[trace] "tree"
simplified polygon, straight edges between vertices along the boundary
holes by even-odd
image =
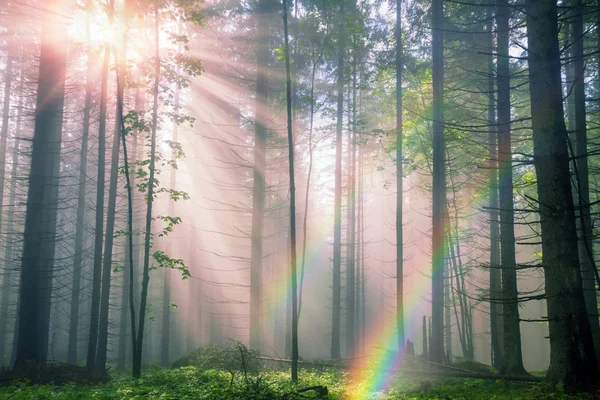
[[[404,333],[403,293],[403,183],[403,151],[402,147],[403,143],[402,133],[402,70],[403,66],[402,55],[402,0],[396,0],[396,27],[395,31],[396,49],[395,61],[396,77],[396,184],[397,190],[396,203],[396,300],[398,350],[403,351],[405,342]]]
[[[490,240],[490,261],[489,282],[491,347],[492,353],[492,365],[500,371],[503,365],[503,332],[501,288],[499,222],[498,177],[498,160],[496,122],[496,109],[494,77],[494,57],[492,53],[494,48],[492,15],[491,6],[487,10],[488,21],[487,27],[488,33],[488,47],[490,51],[488,58],[488,119],[489,175],[489,218]]]
[[[520,323],[518,305],[518,293],[517,284],[514,221],[511,133],[509,43],[509,5],[503,1],[497,1],[496,6],[496,20],[498,28],[497,43],[497,99],[499,194],[500,240],[502,283],[503,315],[504,346],[503,363],[502,371],[507,374],[525,374],[522,360]]]
[[[283,13],[285,45],[286,85],[287,113],[288,154],[290,186],[290,226],[291,260],[291,286],[292,308],[292,360],[291,379],[295,384],[298,379],[298,307],[297,284],[297,269],[296,264],[297,260],[296,247],[296,214],[295,191],[294,160],[294,142],[292,120],[292,103],[290,63],[288,36],[288,11],[287,0],[283,0]]]
[[[593,252],[593,230],[590,203],[590,193],[588,155],[588,145],[586,112],[585,73],[584,44],[584,6],[581,0],[574,0],[574,4],[572,24],[572,51],[573,75],[574,79],[573,86],[574,119],[576,132],[575,137],[575,163],[574,168],[577,194],[578,216],[577,222],[579,235],[578,248],[584,294],[597,360],[600,360],[600,327],[598,315],[598,307],[596,285],[596,268]]]
[[[254,107],[255,117],[255,132],[252,199],[252,216],[250,282],[250,349],[259,350],[262,343],[260,310],[262,277],[263,241],[265,193],[266,154],[267,132],[267,116],[266,112],[268,92],[269,45],[268,40],[268,14],[271,10],[271,0],[259,0],[257,13],[258,19],[258,25],[256,73],[256,95]]]
[[[585,302],[579,265],[574,207],[570,182],[569,159],[566,140],[567,134],[564,119],[561,85],[561,66],[558,39],[557,4],[552,0],[527,0],[527,22],[528,56],[534,153],[542,237],[542,262],[545,274],[545,291],[547,302],[550,337],[551,360],[546,379],[552,382],[563,382],[568,389],[591,386],[598,381],[599,375]]]
[[[433,102],[432,106],[433,114],[433,153],[432,157],[433,171],[433,200],[432,223],[433,227],[432,240],[432,320],[431,361],[441,363],[444,357],[443,325],[443,286],[445,247],[445,219],[446,209],[445,154],[443,96],[444,63],[443,46],[443,0],[432,0],[432,58]]]
[[[87,186],[87,171],[88,151],[90,120],[90,113],[92,106],[92,92],[94,85],[94,80],[93,71],[96,61],[91,47],[87,52],[87,68],[85,97],[81,143],[81,150],[79,162],[78,195],[74,250],[73,275],[71,294],[69,335],[67,361],[70,364],[77,364],[77,345],[79,329],[80,297],[82,264],[84,252],[83,248],[84,232],[86,190]]]
[[[22,365],[27,361],[38,363],[45,363],[47,358],[53,269],[54,265],[54,244],[56,232],[56,220],[62,132],[62,125],[66,72],[66,26],[59,15],[50,15],[43,21],[36,110],[27,201],[21,272],[19,316],[19,324],[17,340],[16,366]],[[47,3],[54,10],[66,11],[68,2],[61,0],[52,0]]]
[[[102,256],[104,227],[105,167],[106,130],[107,112],[108,78],[110,55],[110,47],[105,45],[103,62],[102,67],[101,88],[99,112],[98,156],[96,206],[95,215],[94,246],[93,277],[88,345],[86,364],[87,369],[94,369],[96,365],[97,341],[98,341],[102,269]]]
[[[340,344],[341,304],[341,207],[342,185],[342,141],[343,119],[344,87],[344,57],[345,59],[344,14],[345,0],[340,1],[340,13],[339,11],[340,22],[337,65],[337,98],[336,137],[335,141],[336,149],[335,174],[334,222],[333,266],[333,283],[332,288],[333,292],[332,305],[332,326],[331,359],[339,359],[341,356]]]

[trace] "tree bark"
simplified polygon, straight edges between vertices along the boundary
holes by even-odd
[[[91,304],[89,335],[86,366],[89,370],[95,368],[98,337],[102,270],[103,229],[104,219],[105,172],[106,123],[107,115],[108,72],[110,56],[110,48],[106,45],[102,68],[98,142],[98,153],[97,186],[95,220],[95,235]]]
[[[343,119],[344,87],[344,56],[345,52],[344,27],[344,12],[345,0],[340,1],[340,23],[337,66],[337,94],[336,139],[335,184],[334,207],[334,237],[333,252],[332,321],[331,359],[339,359],[341,356],[340,345],[341,340],[340,336],[341,320],[341,214],[342,192],[342,141]]]
[[[520,324],[518,304],[517,300],[518,296],[515,247],[513,187],[511,133],[509,43],[509,5],[504,1],[499,0],[496,4],[497,11],[496,20],[498,28],[497,88],[498,104],[498,144],[500,239],[503,311],[504,353],[502,370],[504,374],[512,374],[521,375],[526,374],[522,360]]]
[[[490,231],[490,269],[489,274],[490,296],[490,320],[492,365],[496,370],[501,370],[504,364],[503,357],[504,346],[503,341],[503,333],[501,285],[499,223],[498,174],[498,162],[496,120],[496,110],[494,76],[494,55],[490,54],[488,58],[488,136],[489,158],[488,164],[489,174],[489,188],[490,192],[489,205]],[[487,27],[488,33],[488,47],[492,54],[494,50],[492,14],[493,15],[492,7],[488,7],[487,12],[488,22]]]
[[[445,229],[444,225],[446,204],[445,161],[444,119],[443,106],[443,29],[444,21],[442,0],[433,0],[432,5],[432,44],[433,64],[432,68],[433,90],[433,176],[432,247],[432,320],[431,361],[441,363],[444,357],[443,325],[443,286],[445,243]]]
[[[66,72],[66,27],[58,18],[49,16],[43,23],[36,110],[28,193],[27,199],[21,270],[19,321],[17,341],[16,365],[21,365],[28,361],[45,364],[47,358],[50,309],[54,256],[54,245],[56,233],[56,219],[62,131],[62,125]],[[65,10],[67,2],[60,0],[53,0],[47,5],[54,10]]]
[[[402,59],[403,55],[402,30],[402,0],[396,0],[396,26],[395,30],[396,50],[395,62],[396,76],[396,184],[397,188],[396,203],[396,313],[397,335],[397,343],[399,351],[403,352],[405,343],[404,330],[403,295],[403,185],[403,134],[402,125],[403,121],[402,116],[402,75],[403,63]]]
[[[584,30],[583,21],[584,7],[581,0],[574,0],[574,5],[572,23],[572,52],[574,79],[573,90],[576,134],[575,132],[576,146],[575,153],[576,167],[575,171],[578,191],[577,200],[579,211],[577,212],[579,219],[579,234],[578,249],[584,294],[597,361],[600,360],[600,327],[598,315],[598,305],[596,287],[596,267],[593,256],[593,234],[590,204],[589,172],[588,163],[585,80],[584,37]]]
[[[78,198],[75,233],[74,258],[73,269],[73,278],[71,292],[71,296],[67,363],[75,365],[77,362],[77,347],[79,328],[80,295],[81,285],[81,271],[84,252],[83,247],[86,200],[87,176],[87,162],[90,121],[90,111],[92,107],[92,94],[94,79],[93,73],[95,62],[94,52],[90,49],[88,53],[85,99],[83,114],[83,121],[81,151],[79,165]]]
[[[569,158],[566,141],[567,135],[563,114],[561,83],[561,65],[558,40],[557,5],[553,0],[527,0],[527,33],[529,47],[528,56],[533,136],[542,240],[542,262],[545,273],[545,290],[548,310],[551,358],[547,379],[552,382],[564,382],[567,389],[591,386],[597,383],[599,375],[588,316],[586,310],[579,264],[574,208],[570,181]]]
[[[250,348],[254,350],[260,350],[262,344],[261,309],[260,305],[261,299],[263,244],[265,193],[266,159],[267,125],[266,126],[267,114],[268,77],[269,59],[268,28],[268,13],[270,9],[269,0],[260,0],[258,4],[258,36],[256,93],[255,106],[255,133],[253,179],[253,196],[251,246],[250,285]]]
[[[116,110],[115,126],[111,154],[111,162],[106,226],[105,235],[103,264],[102,279],[102,287],[99,326],[99,336],[96,360],[96,368],[99,370],[105,370],[107,357],[109,316],[110,293],[112,266],[112,258],[114,239],[114,232],[116,209],[119,158],[120,156],[120,129],[121,131],[120,113]],[[123,40],[123,47],[119,59],[124,61],[125,57],[125,52],[126,40]],[[117,95],[123,99],[124,85],[119,85],[118,90],[123,91]]]
[[[6,337],[8,333],[8,313],[10,297],[10,289],[12,289],[13,272],[15,257],[14,245],[15,241],[14,236],[14,212],[17,188],[17,172],[18,160],[20,149],[20,138],[22,118],[23,102],[23,90],[24,78],[22,72],[21,75],[18,91],[19,100],[17,108],[16,125],[14,136],[14,143],[12,151],[8,211],[6,226],[6,245],[4,257],[3,288],[0,305],[1,324],[0,327],[0,366],[6,365],[4,362],[6,355]],[[15,320],[15,330],[17,326]],[[10,361],[9,365],[13,364]]]
[[[142,354],[147,300],[149,283],[150,257],[152,229],[152,213],[154,198],[155,172],[156,145],[157,147],[156,138],[158,127],[158,109],[161,60],[160,55],[159,32],[159,14],[158,9],[155,9],[155,25],[154,29],[155,41],[155,67],[154,76],[152,122],[151,133],[149,175],[144,240],[144,255],[142,276],[142,282],[139,318],[136,347],[134,354],[132,373],[134,378],[139,378],[141,374]]]
[[[298,381],[298,360],[299,356],[298,341],[298,308],[297,285],[297,277],[296,264],[297,260],[296,247],[296,215],[295,192],[294,159],[294,142],[292,120],[292,103],[290,63],[288,36],[288,17],[287,0],[283,0],[283,12],[285,43],[286,80],[287,106],[287,119],[289,175],[290,183],[290,229],[291,251],[291,280],[292,314],[292,357],[291,378],[294,383]]]

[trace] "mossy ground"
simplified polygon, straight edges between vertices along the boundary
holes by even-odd
[[[20,382],[0,388],[0,399],[22,400],[129,399],[162,399],[166,400],[199,399],[212,399],[216,400],[237,399],[275,400],[316,398],[316,394],[312,392],[297,393],[297,389],[318,385],[326,386],[329,391],[328,399],[358,399],[397,400],[419,399],[423,400],[436,399],[473,399],[506,400],[531,399],[535,400],[556,399],[587,399],[600,398],[589,394],[567,395],[558,390],[537,383],[537,385],[488,380],[466,379],[446,379],[436,378],[428,379],[398,376],[387,393],[362,393],[366,382],[350,382],[345,372],[333,369],[301,372],[298,386],[291,385],[288,371],[265,371],[245,377],[243,373],[209,370],[193,366],[171,369],[152,368],[146,371],[141,379],[136,380],[126,375],[113,374],[110,381],[91,386],[70,383],[58,386],[50,384],[36,385]]]

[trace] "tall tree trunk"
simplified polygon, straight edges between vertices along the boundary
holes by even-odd
[[[396,184],[397,188],[396,203],[396,309],[397,341],[398,349],[403,352],[405,343],[404,330],[403,295],[403,197],[403,165],[402,96],[403,43],[402,42],[402,0],[396,0],[396,26],[395,30],[396,50],[395,64],[396,74]]]
[[[261,309],[260,305],[261,301],[263,242],[265,194],[266,158],[267,127],[266,123],[267,117],[268,68],[269,64],[268,27],[270,5],[268,0],[260,0],[258,4],[258,36],[256,93],[255,106],[255,133],[253,179],[253,197],[251,243],[250,310],[250,348],[254,350],[260,350],[262,344]]]
[[[101,88],[99,119],[98,150],[97,189],[95,219],[93,276],[92,279],[92,293],[89,332],[88,346],[86,366],[89,370],[95,368],[96,362],[96,355],[98,336],[102,270],[103,228],[104,220],[105,158],[106,136],[107,104],[108,80],[108,72],[110,56],[110,48],[106,45],[104,53],[104,59],[102,67]]]
[[[563,114],[561,83],[561,64],[558,39],[557,4],[552,0],[527,0],[527,33],[529,48],[528,56],[533,136],[542,237],[542,263],[545,274],[545,293],[547,297],[551,359],[547,377],[552,382],[563,382],[568,389],[596,384],[600,376],[596,360],[588,316],[586,309],[578,256],[574,209],[570,180],[569,159],[566,140],[567,134]]]
[[[162,366],[168,366],[170,359],[169,353],[170,341],[170,323],[171,285],[172,272],[170,268],[164,268],[164,278],[162,312],[162,325],[160,347],[160,362]],[[170,173],[170,189],[174,190],[176,187],[177,172],[176,167],[171,166]],[[180,89],[177,84],[175,91],[174,98],[174,107],[177,113],[180,105]],[[178,144],[178,131],[179,125],[174,122],[173,127],[172,140],[173,144]],[[168,216],[174,217],[174,200],[169,197],[168,210]],[[166,251],[167,255],[171,255],[172,251],[172,240],[167,240],[166,245]],[[173,147],[171,157],[174,162],[177,153]],[[181,53],[182,47],[180,42],[178,52]],[[180,67],[177,67],[177,74],[180,74]]]
[[[432,44],[433,64],[432,68],[433,90],[433,172],[432,251],[432,320],[431,361],[441,363],[444,357],[443,325],[443,287],[445,242],[444,238],[445,232],[444,226],[446,202],[445,165],[444,115],[443,110],[443,29],[444,21],[442,0],[432,0],[432,17],[433,21]]]
[[[80,302],[81,278],[81,271],[84,252],[83,248],[85,212],[86,204],[87,172],[87,160],[90,122],[90,112],[92,105],[92,94],[94,79],[93,73],[95,64],[94,52],[90,49],[88,55],[85,97],[83,121],[81,150],[79,167],[78,196],[75,236],[74,255],[72,289],[71,287],[71,296],[67,363],[75,365],[77,362],[77,350]]]
[[[488,137],[489,159],[488,163],[489,175],[489,186],[490,196],[489,200],[490,236],[490,261],[489,282],[491,347],[492,355],[492,366],[498,370],[502,369],[504,363],[503,358],[503,333],[501,285],[499,223],[498,176],[498,159],[497,146],[495,88],[494,81],[494,56],[491,53],[488,57]],[[490,53],[494,51],[493,29],[492,16],[493,12],[491,5],[487,10],[487,29],[489,33],[487,37]]]
[[[331,359],[339,359],[341,356],[340,346],[341,347],[340,327],[341,319],[341,214],[342,192],[342,141],[343,119],[344,87],[344,56],[345,52],[344,27],[344,12],[345,0],[340,1],[340,21],[339,42],[337,66],[337,106],[336,139],[335,185],[334,208],[334,233],[333,256],[333,282],[332,289],[333,293],[332,304],[332,326]]]
[[[124,246],[125,246],[124,269],[123,281],[121,293],[120,305],[119,328],[118,341],[117,358],[116,371],[123,371],[126,369],[127,347],[127,315],[128,317],[127,308],[127,303],[129,296],[129,288],[128,284],[130,280],[130,267],[129,263],[130,257],[129,253],[130,249],[127,245],[127,237],[125,237]]]
[[[445,357],[446,362],[451,363],[453,359],[452,348],[452,331],[451,308],[452,275],[452,272],[450,260],[446,258],[445,262],[444,289],[444,322],[445,326],[444,328],[445,348],[446,352]]]
[[[504,1],[499,0],[496,4],[497,11],[496,18],[498,29],[497,57],[498,135],[499,191],[500,239],[503,311],[504,353],[502,371],[506,374],[517,375],[525,373],[522,358],[520,324],[518,304],[517,300],[518,296],[516,264],[514,221],[513,188],[511,134],[509,44],[509,5]]]
[[[111,161],[106,228],[105,233],[104,253],[103,262],[101,303],[100,310],[98,346],[96,360],[96,368],[99,370],[106,370],[106,365],[108,342],[108,337],[110,294],[112,263],[112,258],[114,239],[114,231],[116,211],[116,207],[120,149],[120,129],[121,131],[120,113],[116,110],[115,126],[111,154]],[[118,60],[125,60],[125,51],[126,41],[124,37],[121,53]],[[119,85],[118,90],[123,91],[117,95],[123,99],[124,85]]]
[[[153,103],[149,169],[149,173],[145,227],[143,271],[140,305],[139,319],[137,337],[135,344],[136,348],[134,354],[132,374],[134,378],[139,378],[141,375],[142,351],[143,347],[144,331],[149,282],[150,258],[152,227],[152,211],[154,199],[155,172],[156,145],[156,138],[158,127],[158,117],[160,73],[161,64],[159,40],[159,13],[157,7],[155,10],[155,71],[154,70],[155,77],[153,91]]]
[[[6,155],[8,132],[10,115],[11,93],[13,78],[13,66],[14,58],[9,49],[5,74],[4,100],[3,104],[2,125],[0,132],[0,210],[2,210],[3,205],[6,168]],[[0,211],[0,227],[2,224],[3,216]]]
[[[291,280],[292,314],[292,359],[291,378],[293,382],[297,382],[298,378],[298,359],[299,355],[298,348],[298,318],[297,275],[296,264],[297,260],[296,247],[296,215],[295,192],[294,161],[294,142],[292,122],[292,103],[290,62],[288,36],[288,15],[287,0],[283,0],[283,12],[285,43],[286,84],[287,102],[287,122],[288,144],[289,156],[288,154],[290,189],[290,226],[291,260]]]
[[[310,185],[312,176],[313,160],[313,143],[312,139],[314,123],[315,105],[314,89],[315,87],[315,77],[318,65],[321,63],[322,53],[313,62],[311,75],[310,98],[309,128],[308,137],[308,149],[309,155],[306,187],[305,200],[305,208],[303,224],[303,237],[302,260],[300,279],[298,305],[298,318],[300,318],[302,306],[303,288],[305,273],[306,255],[306,251],[308,243],[308,225],[309,205]]]
[[[11,93],[13,77],[13,64],[14,58],[9,48],[5,73],[5,78],[4,97],[2,119],[2,125],[0,131],[0,227],[1,229],[3,217],[2,212],[4,194],[4,189],[6,170],[6,155],[8,131],[10,117]],[[0,366],[4,364],[6,329],[8,325],[7,322],[7,309],[0,313]],[[2,298],[6,297],[8,301],[10,287],[9,280],[9,271],[7,267],[10,264],[5,263],[2,273],[3,277],[2,286]]]
[[[355,111],[356,105],[356,46],[353,42],[352,79],[352,87],[349,87],[349,95],[352,94],[352,99],[349,98],[349,105],[351,101],[351,108],[349,109],[348,128],[348,207],[347,213],[348,215],[347,224],[348,230],[347,245],[346,294],[346,353],[347,357],[353,357],[355,345],[355,310],[356,306],[355,289],[356,283],[355,268],[356,246],[356,190],[355,186],[356,164],[356,148],[355,144],[356,138],[355,128],[356,124],[356,115]],[[355,17],[356,10],[354,6],[352,12]]]
[[[188,281],[188,310],[189,316],[196,315],[199,320],[198,322],[196,318],[188,317],[186,321],[186,345],[188,354],[195,350],[198,344],[197,335],[198,335],[197,328],[202,326],[203,312],[202,306],[198,307],[198,302],[196,299],[196,287],[201,281],[199,276],[201,272],[198,270],[197,275]],[[198,246],[196,234],[196,225],[194,216],[191,217],[189,254],[191,265],[196,265],[197,261],[196,256],[196,246]]]
[[[15,241],[14,236],[14,212],[17,188],[16,184],[17,180],[17,170],[20,147],[20,138],[22,118],[23,100],[23,91],[24,77],[22,72],[21,75],[18,91],[19,100],[17,108],[16,125],[14,136],[14,143],[12,151],[10,180],[9,183],[9,200],[7,213],[6,232],[6,246],[4,256],[3,287],[0,303],[0,367],[6,365],[4,362],[6,355],[6,337],[8,333],[8,313],[10,297],[10,292],[12,286],[14,263],[14,245]]]
[[[61,22],[60,18],[49,16],[43,21],[36,110],[27,201],[22,255],[19,315],[19,326],[17,340],[16,364],[21,365],[27,361],[43,363],[47,360],[49,321],[53,272],[59,173],[66,72],[66,25]],[[52,0],[48,5],[53,10],[66,11],[67,2],[60,0]]]
[[[579,234],[578,249],[584,294],[595,349],[596,359],[600,361],[600,328],[598,314],[598,305],[596,287],[596,267],[593,256],[593,235],[590,205],[587,136],[585,78],[584,39],[584,30],[583,21],[584,7],[581,0],[574,0],[572,31],[573,44],[572,53],[574,76],[573,88],[576,136],[576,147],[575,151],[576,167],[575,171],[578,191],[577,196],[579,224]]]

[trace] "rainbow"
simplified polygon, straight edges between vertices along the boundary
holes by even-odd
[[[352,389],[351,399],[356,400],[370,399],[373,394],[389,389],[397,372],[401,372],[403,361],[402,354],[398,351],[396,319],[387,318],[382,314],[377,321],[369,324],[370,328],[364,339],[365,347],[370,349],[372,353],[362,357],[356,357],[350,366],[350,380],[353,384]],[[430,290],[432,280],[420,279],[418,285],[411,288],[411,292],[407,295],[405,290],[404,303],[404,326],[405,333],[407,324],[413,323],[420,319],[418,314],[422,311],[419,306],[423,304],[421,297]],[[444,246],[434,251],[434,257],[444,257]],[[443,271],[441,276],[435,276],[434,279],[443,279]]]

